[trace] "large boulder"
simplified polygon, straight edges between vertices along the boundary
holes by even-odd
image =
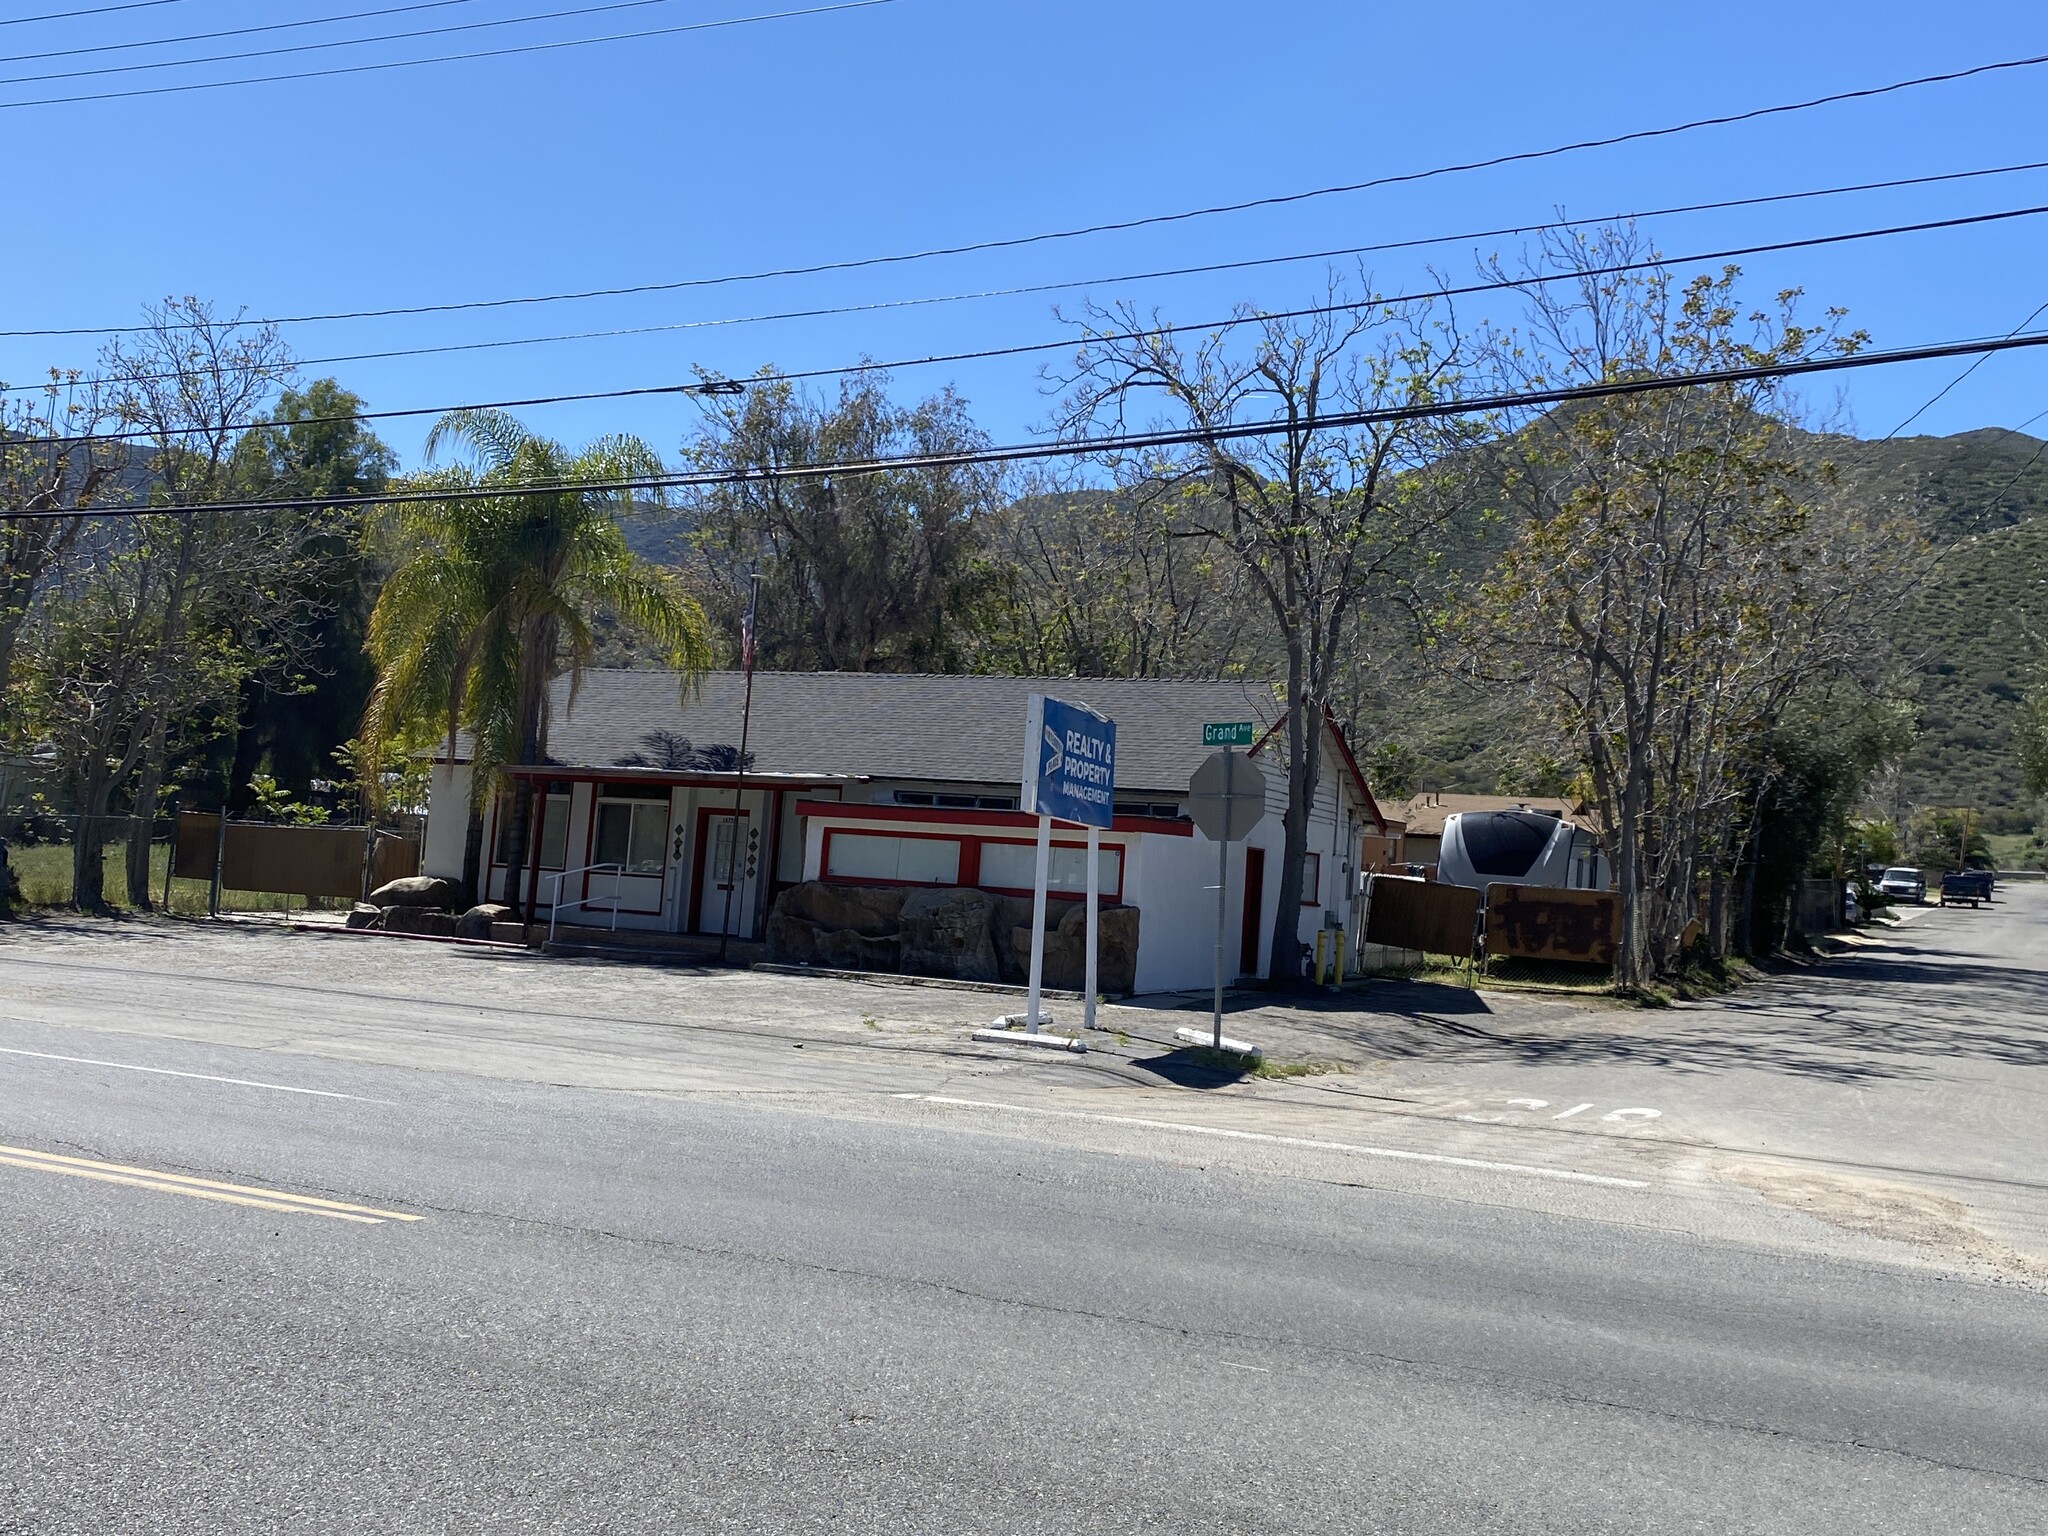
[[[900,969],[900,940],[895,936],[869,936],[843,930],[819,930],[815,947],[816,965],[836,969],[895,972]]]
[[[485,940],[492,939],[493,924],[508,920],[513,909],[508,905],[497,903],[484,903],[470,908],[458,918],[454,930],[457,937]]]
[[[369,902],[381,908],[418,908],[449,912],[463,903],[463,891],[460,882],[439,877],[417,875],[393,880],[370,893]]]
[[[454,937],[459,919],[451,913],[415,906],[391,906],[383,909],[383,931],[438,937]]]
[[[1033,900],[1030,896],[998,896],[994,925],[1000,980],[1020,985],[1027,981]],[[1055,932],[1069,910],[1083,909],[1086,904],[1057,897],[1048,897],[1046,923],[1049,932]]]
[[[851,886],[809,881],[782,892],[775,900],[764,931],[771,958],[780,963],[844,969],[893,971],[899,968],[901,952],[898,931],[907,892],[904,888]]]
[[[901,911],[901,967],[904,972],[980,982],[994,982],[1000,979],[993,930],[997,899],[975,888],[915,889],[904,900]]]
[[[383,909],[371,904],[358,902],[354,904],[345,921],[345,928],[357,930],[376,930],[383,926]]]
[[[1140,912],[1135,906],[1101,906],[1098,918],[1098,992],[1110,995],[1128,995],[1134,991]],[[1084,903],[1065,903],[1055,926],[1049,926],[1044,945],[1043,984],[1052,989],[1080,991],[1085,983],[1086,912]],[[1027,976],[1032,938],[1027,916],[1026,924],[1009,931],[1011,965],[1020,976]]]
[[[776,897],[772,913],[803,920],[825,930],[848,930],[869,936],[897,933],[907,892],[905,888],[844,885],[813,881],[793,886]]]

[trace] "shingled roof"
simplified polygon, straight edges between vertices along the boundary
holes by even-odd
[[[1020,773],[1027,696],[1035,691],[1089,705],[1116,721],[1118,728],[1117,790],[1182,793],[1194,768],[1208,753],[1200,740],[1203,722],[1252,719],[1261,734],[1283,714],[1272,683],[891,674],[756,672],[748,747],[752,771],[1014,785]],[[571,708],[566,678],[555,683],[548,740],[550,758],[564,767],[607,767],[647,753],[646,737],[660,731],[685,739],[695,748],[734,747],[740,738],[743,677],[737,672],[709,672],[688,699],[681,699],[678,675],[660,671],[594,669],[585,671]]]

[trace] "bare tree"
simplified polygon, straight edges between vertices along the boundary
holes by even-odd
[[[54,371],[39,397],[0,408],[0,693],[11,676],[16,643],[44,581],[62,565],[83,532],[84,514],[117,489],[129,457],[125,440],[103,436],[111,412],[97,382]]]
[[[1294,981],[1304,971],[1298,909],[1310,815],[1323,769],[1320,741],[1359,608],[1449,510],[1439,479],[1478,428],[1454,416],[1356,422],[1355,413],[1434,405],[1453,395],[1463,346],[1452,319],[1427,308],[1348,300],[1333,276],[1320,313],[1287,319],[1240,307],[1230,324],[1190,342],[1129,306],[1089,309],[1074,364],[1052,380],[1064,393],[1057,424],[1065,441],[1106,467],[1118,485],[1164,513],[1156,536],[1193,541],[1243,574],[1249,600],[1263,604],[1285,658],[1287,806],[1271,969],[1275,981]],[[1164,425],[1202,434],[1191,446],[1138,453],[1089,449],[1100,433]],[[1250,424],[1264,429],[1256,436],[1224,435]]]
[[[147,435],[155,501],[180,510],[153,519],[143,540],[155,585],[156,651],[174,668],[201,610],[238,594],[259,600],[268,587],[247,585],[253,573],[271,577],[266,556],[296,557],[302,543],[297,530],[271,519],[259,533],[248,518],[222,517],[204,510],[210,504],[233,494],[235,446],[293,372],[293,362],[275,327],[221,317],[203,300],[186,296],[146,310],[143,328],[108,345],[100,361],[118,420]],[[175,724],[187,706],[186,689],[170,686],[153,689],[146,698],[127,852],[127,891],[130,904],[145,908],[150,902],[149,860],[152,830]],[[252,546],[252,539],[274,537],[286,532],[284,548]]]
[[[1247,579],[1237,563],[1189,537],[1173,536],[1174,508],[1151,506],[1152,489],[1112,490],[1066,484],[1040,477],[989,521],[989,556],[1002,575],[1000,586],[978,618],[974,664],[979,668],[1028,674],[1126,677],[1217,676],[1237,665],[1264,665],[1278,650],[1256,610],[1247,624],[1244,600]]]

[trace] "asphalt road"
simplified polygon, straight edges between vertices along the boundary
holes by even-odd
[[[2048,1532],[2048,1297],[2024,1275],[1949,1263],[1698,1175],[1697,1127],[1583,1116],[1560,1127],[1312,1104],[1299,1091],[1216,1099],[956,1050],[958,995],[904,997],[897,1018],[871,992],[780,986],[774,1017],[727,1029],[717,1017],[736,980],[669,978],[639,984],[677,1023],[628,1017],[617,970],[512,967],[420,948],[77,932],[8,937],[0,961],[0,1532],[1079,1532]],[[2007,980],[1951,979],[1962,1000],[2040,986],[2042,908],[2010,908],[2011,934],[1969,929]],[[1946,962],[1896,953],[1829,989],[1836,1008],[1867,982],[1877,1032],[1891,965]],[[2030,1113],[1998,1062],[2002,1113]]]

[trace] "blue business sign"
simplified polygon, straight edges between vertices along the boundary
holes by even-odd
[[[1114,792],[1115,722],[1086,707],[1033,693],[1029,704],[1020,807],[1026,812],[1078,824],[1107,828],[1112,824]]]

